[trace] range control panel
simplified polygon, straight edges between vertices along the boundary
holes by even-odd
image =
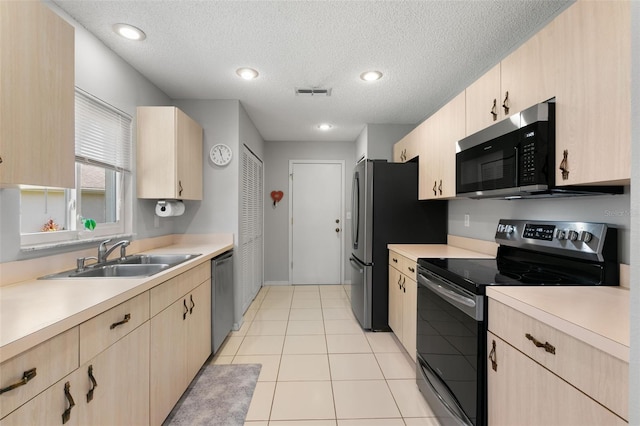
[[[555,221],[548,221],[501,219],[497,225],[495,237],[496,242],[500,244],[543,252],[553,252],[568,256],[583,257],[597,256],[602,253],[607,234],[616,234],[616,229],[602,223]]]

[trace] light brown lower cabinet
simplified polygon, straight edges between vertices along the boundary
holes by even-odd
[[[487,342],[487,351],[491,354],[488,363],[488,424],[493,426],[508,425],[560,425],[564,426],[573,425],[627,425],[625,421],[612,412],[498,337],[489,332]],[[495,370],[493,366],[492,359],[495,360]]]
[[[403,345],[413,360],[416,361],[417,314],[417,283],[415,279],[416,263],[411,260],[390,250],[389,255],[388,322],[390,327],[398,339]]]
[[[150,425],[161,425],[211,352],[211,278],[207,280],[174,302],[151,319],[150,388]],[[163,285],[178,285],[178,281],[163,283]]]
[[[3,426],[46,425],[149,425],[149,372],[148,368],[149,348],[149,321],[139,327],[28,402],[0,421]]]

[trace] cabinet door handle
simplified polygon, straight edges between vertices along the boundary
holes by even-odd
[[[526,333],[525,336],[528,340],[532,341],[532,342],[536,347],[540,347],[544,348],[546,352],[550,353],[555,355],[555,347],[549,343],[547,342],[543,343],[539,341],[529,333]]]
[[[392,258],[392,260],[394,263],[398,263],[398,260],[396,258]]]
[[[507,90],[505,93],[505,98],[504,98],[502,107],[503,107],[505,115],[508,115],[509,113],[510,106],[509,93]]]
[[[3,160],[1,156],[0,157],[0,164],[4,163],[3,162]]]
[[[91,402],[93,398],[93,394],[95,389],[98,385],[96,380],[93,374],[93,367],[91,364],[88,368],[88,376],[91,382],[91,387],[86,396],[87,398],[87,403]]]
[[[442,194],[442,181],[441,179],[438,187],[438,189],[441,196]]]
[[[406,278],[404,277],[402,277],[402,287],[403,293],[406,293],[405,282],[406,282]]]
[[[26,371],[24,371],[23,376],[21,380],[15,383],[4,388],[0,389],[0,394],[4,393],[19,387],[25,385],[33,378],[37,375],[36,370],[36,368],[33,368]]]
[[[178,195],[181,196],[183,191],[183,187],[181,181],[182,180],[179,180],[179,184],[178,186],[179,192],[178,190]]]
[[[402,276],[399,276],[398,284],[399,288],[400,290],[401,288]]]
[[[191,294],[190,296],[190,301],[191,305],[189,309],[189,313],[192,314],[193,309],[195,306],[195,304],[193,300],[193,296]]]
[[[492,348],[488,357],[491,362],[492,366],[492,370],[497,371],[497,365],[496,346],[496,341],[492,339]]]
[[[438,180],[434,181],[434,185],[432,189],[434,193],[434,196],[438,195],[437,194],[437,181]]]
[[[497,119],[498,114],[497,111],[497,99],[494,98],[493,103],[493,105],[490,112],[493,117],[493,121],[496,121]]]
[[[124,319],[121,321],[111,324],[110,329],[113,329],[128,322],[131,318],[131,317],[130,313],[126,313],[128,314],[125,314]]]
[[[415,268],[411,267],[408,267],[408,269],[411,273],[415,273]]]
[[[64,393],[66,398],[69,405],[67,409],[63,412],[62,417],[62,423],[64,424],[70,420],[71,409],[75,406],[75,403],[71,394],[70,393],[70,383],[66,382],[64,386]]]
[[[568,160],[568,150],[564,150],[563,153],[563,159],[560,164],[559,168],[562,172],[562,179],[566,181],[569,177]]]
[[[189,312],[189,310],[186,303],[186,299],[183,299],[183,304],[184,308],[183,313],[183,320],[185,320],[187,315]]]

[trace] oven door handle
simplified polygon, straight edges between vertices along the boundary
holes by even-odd
[[[423,268],[419,268],[417,276],[418,283],[430,291],[441,297],[446,301],[477,321],[482,321],[484,312],[484,306],[482,296],[477,296],[472,293],[449,282],[447,280],[436,275]]]
[[[418,281],[429,288],[433,291],[448,299],[451,299],[456,302],[475,309],[476,303],[475,299],[467,296],[457,291],[450,285],[442,281],[436,282],[432,281],[423,275],[418,273]]]

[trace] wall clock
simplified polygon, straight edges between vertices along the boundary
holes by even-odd
[[[224,144],[216,144],[211,148],[210,153],[210,158],[212,162],[216,165],[220,166],[224,166],[230,163],[233,154],[231,149],[228,145]]]

